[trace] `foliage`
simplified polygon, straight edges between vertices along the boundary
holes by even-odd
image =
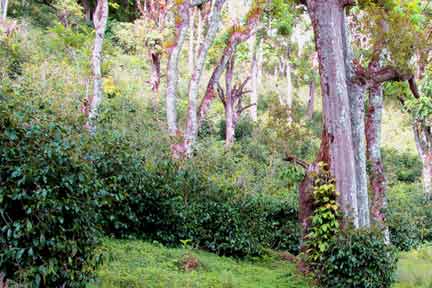
[[[425,200],[421,186],[419,183],[413,184],[403,183],[399,183],[390,188],[388,195],[388,207],[386,215],[386,221],[389,227],[392,244],[402,251],[407,251],[418,246],[427,241],[432,241],[432,203]]]
[[[236,141],[238,141],[252,136],[254,127],[253,122],[249,117],[245,116],[240,118],[235,128],[235,137]],[[225,139],[226,122],[222,119],[219,123],[219,136],[221,139]]]
[[[313,190],[314,207],[313,214],[311,218],[311,226],[305,238],[306,256],[306,262],[310,264],[313,268],[321,257],[329,248],[329,243],[334,236],[339,232],[339,221],[341,217],[341,213],[338,205],[336,201],[337,194],[335,184],[328,171],[326,171],[323,163],[320,163],[320,172],[315,176],[314,191]]]
[[[295,254],[298,249],[298,232],[296,210],[281,201],[268,198],[246,197],[230,200],[231,195],[229,190],[223,190],[203,177],[201,173],[192,167],[181,167],[169,160],[152,163],[142,159],[133,147],[129,146],[127,139],[120,137],[109,138],[101,135],[105,142],[100,151],[95,153],[93,160],[101,188],[98,193],[99,205],[99,220],[107,234],[123,238],[132,237],[153,240],[170,245],[178,245],[182,239],[191,239],[194,245],[225,255],[243,256],[261,254],[263,247],[270,247],[288,249]]]
[[[383,288],[390,287],[394,281],[394,273],[396,268],[397,260],[395,249],[390,245],[385,244],[382,238],[382,232],[358,229],[354,230],[349,230],[342,231],[328,242],[328,247],[321,256],[315,271],[322,287],[347,288],[363,287],[366,288]]]
[[[403,152],[398,151],[394,149],[383,149],[383,154],[384,164],[386,175],[387,180],[391,185],[396,184],[399,182],[412,183],[419,182],[421,175],[421,169],[422,165],[420,160],[417,155],[413,155],[409,153]]]
[[[30,115],[23,112],[10,113],[15,108],[3,100],[0,107],[0,157],[1,163],[0,172],[0,268],[9,278],[20,282],[31,283],[33,287],[83,287],[92,276],[99,259],[95,249],[98,244],[98,232],[95,225],[92,167],[82,159],[80,140],[72,139],[67,136],[76,134],[75,128],[63,125],[56,119],[48,118],[41,115]]]
[[[429,244],[418,249],[403,253],[400,258],[398,267],[397,276],[397,283],[394,288],[409,288],[413,287],[420,288],[426,288],[431,287],[432,283],[432,248]]]
[[[294,265],[281,260],[275,255],[271,255],[258,259],[238,261],[234,259],[225,257],[219,257],[211,253],[195,250],[174,249],[165,247],[156,243],[152,244],[138,241],[132,241],[106,240],[103,245],[103,249],[106,253],[108,260],[98,273],[98,280],[89,287],[112,288],[118,288],[135,287],[139,288],[168,287],[251,288],[271,288],[275,287],[286,288],[304,288],[311,287],[306,279],[297,273]],[[183,259],[185,252],[197,258],[200,264],[197,270],[188,273],[176,264]]]

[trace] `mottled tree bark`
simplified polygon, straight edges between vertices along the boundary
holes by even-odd
[[[168,49],[169,57],[168,61],[167,76],[166,110],[167,117],[168,131],[171,136],[175,136],[177,132],[177,118],[176,103],[178,79],[178,68],[180,53],[186,38],[187,31],[189,23],[189,17],[190,1],[184,1],[177,6],[176,29],[176,37],[175,42]]]
[[[307,118],[310,120],[312,120],[314,115],[315,107],[315,92],[316,90],[315,81],[313,80],[309,82],[309,98],[307,108]]]
[[[108,16],[108,0],[98,0],[96,8],[93,16],[93,20],[96,33],[94,43],[91,62],[93,77],[93,95],[91,101],[87,101],[90,103],[89,115],[88,119],[87,126],[91,133],[95,133],[96,127],[95,121],[98,115],[98,111],[101,100],[102,102],[103,91],[102,74],[101,70],[102,54],[103,43],[104,39]]]
[[[424,120],[416,119],[413,124],[413,127],[417,149],[418,152],[423,164],[422,171],[424,190],[425,198],[432,201],[432,127],[427,125]]]
[[[370,216],[367,173],[366,164],[366,146],[365,123],[365,99],[366,83],[358,78],[353,67],[354,56],[351,45],[351,35],[345,14],[342,28],[343,34],[344,47],[345,67],[347,75],[347,83],[350,108],[352,131],[352,139],[355,161],[355,166],[356,188],[359,225],[361,227],[370,227]]]
[[[0,1],[1,7],[1,18],[2,20],[6,20],[7,16],[8,2],[8,0],[0,0],[1,2]]]
[[[250,40],[250,44],[251,62],[251,87],[250,102],[253,103],[257,103],[258,101],[258,55],[257,55],[260,44],[260,41],[257,41],[256,36],[252,36]],[[257,105],[254,105],[250,110],[250,114],[251,118],[253,121],[257,121]]]
[[[194,56],[195,58],[194,51],[195,25],[195,20],[196,10],[197,9],[193,8],[192,14],[189,20],[189,28],[190,26],[189,33],[189,38],[188,57],[188,62],[189,70],[192,74],[193,73],[194,65]]]
[[[225,146],[230,147],[234,143],[235,137],[235,126],[236,119],[235,121],[234,103],[234,99],[232,91],[232,84],[234,68],[235,58],[233,55],[227,66],[225,79],[226,85],[226,95],[224,103],[226,123],[226,129]]]
[[[285,69],[285,73],[287,85],[286,95],[285,100],[286,98],[286,102],[285,104],[288,111],[288,121],[290,124],[293,120],[292,110],[293,106],[293,92],[294,94],[293,88],[291,72],[292,72],[291,65],[289,59],[286,60]]]
[[[349,97],[347,83],[347,73],[345,68],[344,45],[344,37],[342,28],[344,24],[344,8],[347,2],[339,0],[307,0],[308,11],[312,21],[320,66],[321,88],[323,95],[323,106],[324,122],[328,133],[330,153],[330,172],[335,177],[336,183],[336,188],[340,195],[338,201],[345,216],[351,220],[355,227],[359,227],[358,212],[355,159],[352,136],[352,129]]]
[[[213,43],[219,28],[219,24],[222,10],[225,0],[216,0],[209,18],[208,25],[208,30],[204,40],[200,45],[198,57],[194,66],[192,76],[189,85],[189,96],[188,111],[186,129],[184,135],[184,141],[181,145],[182,145],[181,149],[176,148],[176,144],[172,148],[177,151],[173,154],[179,154],[179,151],[183,151],[190,155],[198,134],[198,120],[197,115],[199,86],[201,79],[205,62],[209,49]]]
[[[385,218],[384,209],[387,203],[386,196],[387,185],[386,180],[381,152],[381,132],[383,108],[383,93],[381,84],[375,84],[370,88],[369,95],[369,100],[366,126],[367,146],[367,156],[370,166],[370,173],[369,177],[370,181],[372,195],[371,212],[371,216],[375,223],[381,226],[381,228],[385,228]],[[388,238],[388,228],[386,230],[386,238]]]

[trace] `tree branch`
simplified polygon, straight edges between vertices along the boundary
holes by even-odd
[[[251,104],[250,104],[246,106],[242,107],[239,109],[238,109],[237,113],[240,114],[244,111],[251,107],[255,106],[256,104],[257,103],[253,103]]]
[[[282,160],[289,162],[291,162],[299,166],[300,166],[306,170],[307,170],[310,165],[309,163],[303,160],[297,158],[296,156],[290,155],[287,154],[285,158]]]

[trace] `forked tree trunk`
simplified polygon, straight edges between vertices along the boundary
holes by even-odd
[[[415,137],[416,144],[418,152],[423,164],[422,171],[424,190],[425,198],[432,201],[432,127],[428,126],[423,120],[415,120],[413,124],[413,128]]]
[[[96,121],[98,114],[99,105],[102,100],[103,92],[103,88],[101,68],[103,43],[104,39],[108,16],[108,0],[98,0],[94,15],[93,16],[93,20],[96,32],[92,55],[91,63],[93,76],[93,95],[91,99],[90,104],[89,114],[87,126],[91,133],[95,133],[96,127]]]
[[[178,79],[178,67],[180,54],[186,38],[189,22],[189,17],[190,1],[184,1],[177,6],[176,27],[176,36],[175,43],[168,49],[169,55],[167,73],[167,83],[166,104],[166,108],[168,131],[171,136],[175,136],[177,132],[177,118],[176,103]]]
[[[177,151],[185,151],[189,155],[191,154],[193,146],[198,135],[198,120],[197,115],[199,86],[208,52],[214,40],[219,29],[219,24],[223,6],[226,0],[216,0],[216,1],[210,15],[208,23],[208,31],[203,42],[200,45],[198,57],[195,65],[193,71],[190,83],[189,84],[189,97],[187,123],[184,137],[184,141],[181,145],[185,147]]]
[[[260,16],[257,12],[256,15],[253,15],[249,18],[244,31],[239,32],[233,31],[230,36],[226,46],[220,59],[216,67],[213,72],[208,84],[205,95],[201,103],[199,108],[198,119],[198,125],[199,127],[204,120],[210,107],[211,102],[215,99],[216,95],[216,86],[222,74],[225,69],[228,62],[236,50],[236,47],[241,43],[247,40],[255,33],[255,29]]]
[[[345,66],[347,78],[348,95],[350,104],[350,114],[352,129],[352,141],[355,160],[355,173],[357,201],[359,225],[361,227],[370,227],[370,216],[367,173],[366,164],[366,146],[365,123],[365,101],[366,83],[357,79],[353,64],[354,56],[351,44],[351,35],[345,14],[342,28],[342,33],[344,44],[344,48]]]
[[[344,8],[347,2],[339,0],[307,0],[308,11],[311,17],[315,35],[316,44],[320,66],[321,88],[323,95],[323,110],[325,127],[326,127],[329,139],[330,157],[330,171],[336,182],[336,189],[339,193],[338,201],[345,216],[352,222],[355,227],[359,226],[357,202],[357,193],[355,159],[353,145],[350,106],[347,83],[347,75],[345,67],[343,32],[342,28],[344,24]]]

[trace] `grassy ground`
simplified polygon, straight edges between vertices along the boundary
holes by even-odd
[[[238,261],[234,259],[225,257],[219,257],[213,254],[195,250],[191,251],[183,249],[171,249],[156,245],[138,241],[109,241],[105,242],[103,248],[106,252],[108,258],[105,265],[99,270],[97,282],[89,287],[94,288],[98,287],[103,288],[139,288],[143,287],[184,288],[194,287],[205,288],[228,288],[232,287],[239,288],[245,287],[250,288],[305,288],[310,287],[304,278],[296,273],[294,265],[288,262],[280,260],[275,256],[268,256],[261,260]],[[198,260],[198,267],[185,272],[185,266],[196,266]]]
[[[305,278],[298,274],[293,264],[279,259],[277,256],[267,256],[262,259],[256,260],[239,261],[228,257],[220,257],[214,254],[196,250],[178,249],[167,248],[157,244],[152,244],[140,241],[129,241],[109,240],[104,242],[103,248],[107,258],[104,265],[98,270],[98,281],[88,288],[194,288],[247,288],[308,288],[312,287]],[[432,246],[425,247],[401,254],[397,275],[397,283],[393,288],[432,288]]]
[[[422,248],[405,253],[402,254],[399,262],[399,266],[397,276],[398,280],[398,284],[395,285],[395,288],[432,288],[432,246],[428,246]]]

